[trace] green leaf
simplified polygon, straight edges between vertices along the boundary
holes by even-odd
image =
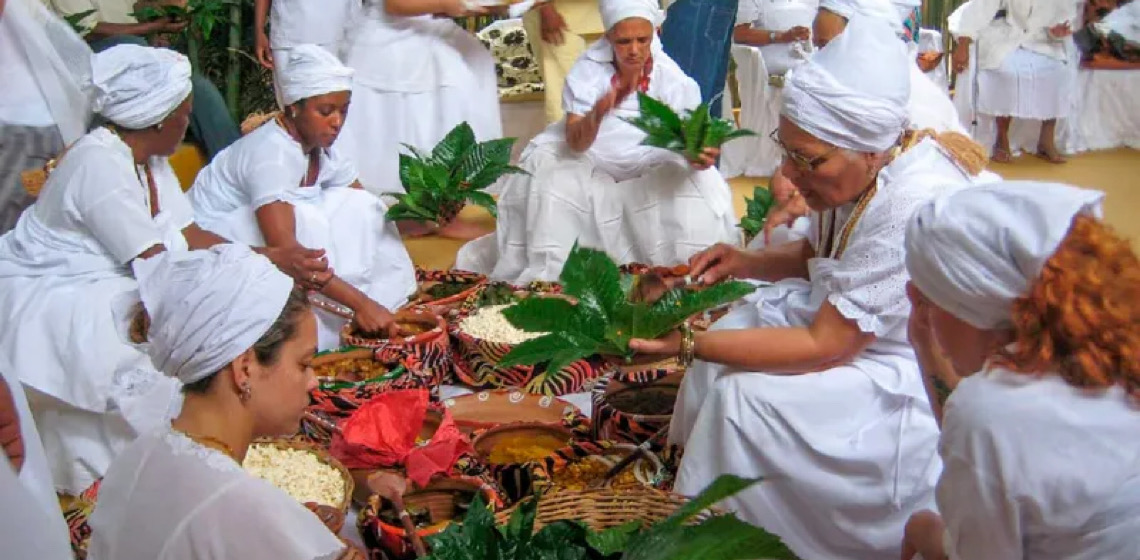
[[[755,291],[756,287],[748,282],[733,281],[717,284],[698,291],[682,288],[675,289],[668,292],[654,303],[647,314],[636,316],[637,321],[631,327],[633,338],[655,339],[667,333],[695,314],[734,302]]]
[[[799,560],[780,538],[762,529],[742,521],[734,516],[721,516],[712,518],[697,526],[684,528],[681,533],[680,546],[676,548],[671,560],[750,560],[760,558],[767,560]]]
[[[515,142],[515,138],[505,138],[481,143],[474,146],[467,152],[459,162],[457,173],[461,187],[465,189],[483,189],[491,185],[504,174],[514,169],[510,164],[511,150]]]
[[[678,527],[699,513],[712,507],[718,503],[741,492],[746,489],[762,481],[764,478],[744,478],[733,475],[721,475],[695,497],[681,507],[668,518],[660,523],[656,528],[665,527]]]
[[[529,546],[522,550],[523,554],[516,556],[521,560],[583,560],[587,558],[586,535],[586,529],[579,524],[569,521],[557,521],[542,528],[530,541]]]
[[[684,126],[681,117],[668,105],[651,97],[645,93],[638,91],[639,112],[645,118],[657,128],[677,134],[682,134]]]
[[[453,162],[458,162],[476,143],[476,136],[471,126],[466,122],[462,122],[451,130],[433,149],[430,158],[434,164],[442,164],[447,167],[452,167]]]
[[[705,131],[709,118],[708,105],[703,103],[690,113],[684,125],[684,134],[685,154],[689,160],[696,160],[700,155],[704,147]]]
[[[482,191],[470,191],[466,193],[466,200],[487,210],[493,217],[497,217],[497,203],[493,196]]]
[[[499,365],[504,368],[522,365],[535,365],[547,362],[546,370],[554,372],[559,371],[575,361],[589,356],[595,353],[597,342],[576,333],[561,332],[546,335],[518,344],[502,358]]]
[[[537,497],[521,502],[513,513],[505,526],[499,528],[500,534],[504,537],[501,542],[500,551],[503,558],[516,558],[522,550],[526,548],[532,536],[538,503]]]
[[[97,12],[93,9],[64,16],[65,21],[78,35],[85,35],[92,30],[87,26],[82,24],[82,21]]]
[[[619,526],[608,529],[601,532],[587,534],[586,541],[591,547],[600,554],[607,557],[624,552],[631,541],[642,529],[641,521],[634,520]]]
[[[621,289],[620,269],[612,259],[602,251],[580,247],[576,242],[565,263],[559,279],[565,294],[578,298],[580,306],[585,306],[605,317],[625,299]]]
[[[533,333],[548,333],[573,329],[577,327],[575,319],[576,312],[574,304],[564,298],[554,297],[536,297],[527,298],[503,311],[503,315],[512,325],[521,330]]]
[[[431,549],[428,558],[439,560],[485,560],[499,557],[499,532],[496,526],[494,517],[489,510],[481,493],[477,493],[461,523],[453,523],[443,531],[433,536],[428,536],[426,540]]]

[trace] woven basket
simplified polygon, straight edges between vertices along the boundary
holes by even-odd
[[[493,511],[502,508],[502,503],[494,488],[475,478],[459,476],[434,480],[426,488],[410,491],[404,495],[405,506],[410,509],[424,508],[429,511],[432,519],[442,521],[432,526],[423,528],[417,531],[421,539],[438,533],[444,530],[457,515],[454,496],[456,492],[481,493],[485,501]],[[379,512],[388,505],[386,501],[375,495],[370,498],[367,506],[361,511],[360,524],[361,532],[370,549],[378,549],[394,560],[414,559],[414,552],[402,526],[392,525],[381,520]],[[409,481],[409,489],[414,488]]]
[[[427,305],[434,308],[446,310],[456,309],[465,301],[478,291],[488,281],[484,275],[469,272],[453,270],[451,271],[425,270],[417,268],[416,273],[418,285],[417,293],[413,297],[413,303]],[[432,286],[442,283],[470,284],[470,287],[452,295],[437,299],[433,299],[426,293]]]
[[[311,443],[297,439],[263,438],[254,441],[252,445],[266,445],[275,447],[279,449],[294,449],[308,452],[314,454],[320,462],[331,467],[337,471],[344,484],[342,500],[337,504],[330,504],[346,514],[351,503],[355,485],[352,477],[347,468],[326,451]]]
[[[481,294],[477,291],[462,306],[457,320],[452,323],[451,332],[454,342],[454,356],[456,377],[465,384],[476,389],[519,389],[525,392],[549,396],[558,396],[580,392],[608,371],[608,366],[601,357],[596,356],[576,361],[556,372],[545,371],[545,366],[516,366],[505,368],[498,366],[504,356],[513,349],[513,345],[485,340],[471,335],[460,328],[462,319],[477,310],[476,304]],[[542,293],[531,291],[532,295]]]
[[[640,444],[654,435],[672,419],[672,406],[661,414],[647,414],[631,412],[615,406],[615,402],[627,399],[637,399],[638,394],[645,394],[645,398],[662,399],[671,398],[675,404],[683,373],[674,373],[651,383],[637,385],[624,383],[611,377],[605,378],[597,383],[592,392],[592,422],[595,439],[635,444]]]
[[[398,363],[404,366],[420,382],[415,385],[432,389],[447,382],[450,378],[453,369],[447,323],[443,318],[423,308],[409,308],[398,311],[395,316],[398,323],[418,326],[429,330],[397,340],[370,338],[354,331],[354,325],[350,323],[344,326],[341,333],[341,342],[347,346],[375,349],[377,361],[389,364]]]
[[[535,524],[536,531],[548,524],[563,520],[572,520],[582,522],[596,532],[622,525],[632,521],[640,521],[648,525],[658,523],[671,515],[689,500],[681,496],[646,487],[637,487],[617,490],[607,488],[592,490],[557,490],[544,495],[539,499]],[[688,523],[697,524],[719,513],[715,510],[706,510],[693,517]],[[516,506],[496,514],[497,523],[504,524],[508,522]]]

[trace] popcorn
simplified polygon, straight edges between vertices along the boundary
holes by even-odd
[[[267,481],[302,503],[312,502],[338,508],[345,498],[345,486],[340,470],[321,462],[316,454],[304,450],[281,448],[271,445],[256,443],[250,446],[242,466],[249,473]]]
[[[543,336],[548,333],[533,333],[520,330],[512,325],[503,314],[504,310],[514,304],[509,304],[483,307],[460,323],[460,330],[474,337],[491,342],[514,345]]]

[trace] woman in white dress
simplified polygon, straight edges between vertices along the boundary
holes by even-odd
[[[480,141],[500,138],[502,134],[495,63],[489,51],[476,39],[449,18],[482,14],[483,10],[464,0],[365,0],[362,14],[348,30],[343,55],[344,62],[356,71],[353,87],[353,101],[339,145],[358,166],[363,184],[373,193],[404,192],[399,177],[398,157],[405,144],[427,152],[456,126],[467,121]]]
[[[339,58],[342,48],[345,31],[351,17],[358,15],[360,2],[351,0],[254,0],[254,31],[255,53],[262,66],[274,71],[274,84],[278,103],[283,109],[284,105],[279,84],[281,80],[280,68],[285,65],[292,49],[302,45],[318,45]],[[269,24],[269,33],[265,32],[267,20]]]
[[[0,330],[0,353],[9,358],[14,374],[23,382],[51,464],[56,489],[76,496],[101,476],[118,450],[143,431],[178,410],[177,384],[158,375],[145,354],[125,342],[116,311],[129,302],[136,283],[126,267],[134,259],[162,252],[212,246],[226,240],[195,225],[191,208],[167,159],[179,145],[188,126],[191,86],[189,61],[173,51],[122,44],[94,56],[92,66],[96,112],[110,123],[91,131],[68,149],[51,173],[33,206],[23,213],[15,229],[0,238],[0,318],[9,328]],[[323,282],[327,268],[321,251],[267,250],[280,265],[308,278],[310,269]]]
[[[910,97],[907,103],[908,127],[913,130],[929,129],[938,133],[953,132],[965,135],[957,111],[946,90],[938,87],[918,66],[916,57],[911,56],[910,77]],[[813,23],[812,40],[816,47],[822,48],[843,32],[852,16],[859,15],[882,20],[890,26],[891,31],[902,39],[905,33],[903,22],[909,15],[902,14],[897,6],[889,0],[820,0],[820,8]],[[796,196],[795,186],[777,168],[771,184],[778,206],[771,212],[763,234],[754,240],[749,248],[760,248],[774,236],[779,240],[804,238],[807,234],[805,217],[809,209],[802,199]],[[859,67],[870,67],[876,63],[870,60],[858,61]],[[906,41],[909,54],[912,42]]]
[[[782,78],[791,68],[807,59],[811,55],[810,29],[819,5],[818,0],[740,0],[738,8],[736,25],[733,35],[732,55],[735,62],[740,106],[739,120],[741,127],[760,132],[773,130],[778,125]],[[724,146],[719,168],[725,177],[748,176],[771,176],[779,163],[780,149],[765,133],[754,137],[740,139]]]
[[[497,231],[460,249],[458,267],[488,273],[492,278],[517,283],[557,279],[567,255],[575,242],[603,250],[620,263],[635,262],[666,266],[682,262],[711,243],[736,241],[730,188],[713,165],[719,150],[709,150],[693,163],[670,151],[640,145],[646,134],[622,119],[639,116],[638,92],[643,92],[679,111],[700,105],[700,88],[662,51],[654,30],[662,14],[653,0],[602,0],[601,11],[607,34],[588,49],[568,74],[563,96],[567,117],[548,128],[528,145],[520,166],[530,174],[506,177],[498,203]]]
[[[89,522],[93,531],[87,556],[92,560],[202,560],[228,558],[259,560],[313,560],[363,558],[332,534],[313,513],[289,495],[243,469],[241,464],[254,438],[296,433],[311,390],[317,384],[310,364],[316,349],[316,325],[304,291],[265,259],[241,245],[223,245],[210,250],[163,254],[134,264],[143,311],[135,323],[146,326],[148,352],[158,368],[181,383],[186,400],[176,419],[139,437],[113,463],[100,487],[99,500]]]
[[[634,341],[630,346],[655,358],[670,354],[692,363],[682,383],[671,424],[670,442],[685,448],[675,490],[693,496],[722,474],[772,477],[722,504],[748,521],[779,535],[798,556],[811,559],[879,560],[898,556],[903,526],[910,514],[931,504],[939,466],[936,448],[938,433],[914,355],[905,337],[910,308],[905,296],[906,273],[902,245],[906,221],[913,209],[941,192],[970,185],[984,160],[979,145],[963,151],[906,131],[910,56],[883,21],[854,15],[846,31],[793,72],[786,85],[778,138],[786,153],[782,169],[811,207],[809,238],[751,253],[722,244],[695,256],[690,265],[697,281],[708,284],[731,276],[773,282],[747,298],[705,333],[680,332],[652,341]]]
[[[938,513],[927,511],[913,515],[907,527],[903,560],[920,553],[925,560],[1067,559],[1072,560],[1136,558],[1140,519],[1140,363],[1140,262],[1127,241],[1100,220],[1103,193],[1058,184],[1012,182],[965,190],[923,205],[911,218],[906,237],[907,267],[912,277],[908,292],[913,305],[909,332],[937,409],[945,402],[940,449],[944,469],[937,485]]]
[[[1074,0],[971,0],[954,11],[949,20],[949,31],[957,38],[951,61],[955,74],[963,73],[970,64],[971,45],[976,42],[977,84],[962,84],[974,90],[974,110],[977,114],[995,118],[997,127],[992,156],[993,161],[1006,163],[1012,160],[1009,132],[1013,119],[1029,119],[1042,121],[1036,154],[1053,164],[1065,162],[1055,142],[1057,120],[1069,116],[1072,111],[1073,80],[1076,74],[1070,64],[1073,25],[1077,16]]]
[[[221,152],[201,171],[189,193],[196,220],[203,227],[238,242],[275,247],[307,247],[325,249],[335,274],[320,293],[352,310],[357,325],[365,332],[386,332],[394,325],[390,311],[402,305],[416,288],[414,268],[395,224],[385,220],[386,205],[375,195],[361,189],[353,160],[334,144],[349,109],[353,72],[320,46],[302,45],[291,48],[286,59],[278,67],[279,86],[286,106],[281,116],[269,121]],[[326,350],[339,346],[339,333],[347,320],[330,313],[320,312],[319,347]]]

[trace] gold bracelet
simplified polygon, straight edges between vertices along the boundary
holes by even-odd
[[[679,365],[684,368],[688,368],[694,360],[695,356],[695,339],[693,331],[689,323],[684,323],[681,328],[681,335],[682,335],[679,361]]]

